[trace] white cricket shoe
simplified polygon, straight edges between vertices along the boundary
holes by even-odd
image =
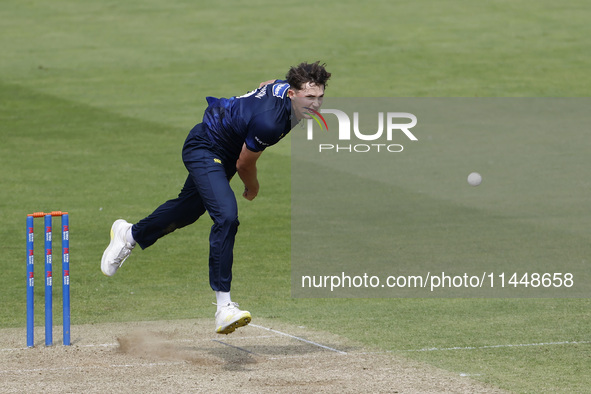
[[[245,326],[252,320],[250,312],[238,309],[238,303],[232,302],[219,308],[215,315],[216,333],[223,334],[229,334],[235,331],[237,328]]]
[[[104,275],[109,276],[113,276],[130,254],[135,246],[126,241],[126,231],[133,225],[122,219],[118,219],[113,223],[110,234],[111,240],[104,252],[101,261],[101,269]]]

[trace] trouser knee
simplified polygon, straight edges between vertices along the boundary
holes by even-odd
[[[236,232],[238,227],[240,223],[237,217],[238,216],[229,215],[225,215],[221,217],[214,220],[214,226],[225,230],[229,232]]]

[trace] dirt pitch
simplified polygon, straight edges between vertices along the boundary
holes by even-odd
[[[287,392],[312,393],[415,393],[420,392],[497,393],[502,391],[454,374],[386,353],[373,352],[337,336],[267,320],[260,319],[228,336],[213,334],[212,320],[188,320],[87,325],[72,326],[72,347],[61,345],[61,326],[54,329],[54,347],[45,347],[42,327],[36,328],[36,348],[25,348],[25,329],[0,329],[0,393],[105,393],[203,393],[218,392],[269,393]]]

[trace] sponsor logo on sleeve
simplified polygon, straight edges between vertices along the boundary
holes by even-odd
[[[281,98],[284,98],[286,93],[289,88],[289,84],[287,83],[281,83],[273,86],[273,96]]]
[[[262,141],[259,137],[255,136],[255,140],[261,145],[264,146],[268,146],[271,145],[267,143]]]

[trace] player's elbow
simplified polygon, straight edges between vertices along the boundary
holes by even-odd
[[[236,164],[236,169],[239,174],[243,174],[251,172],[256,169],[256,165],[253,163],[246,162],[244,161],[238,160]]]
[[[240,155],[236,163],[236,168],[239,174],[247,173],[252,172],[256,172],[256,163],[262,152],[254,152],[248,149],[245,143],[244,144]]]

